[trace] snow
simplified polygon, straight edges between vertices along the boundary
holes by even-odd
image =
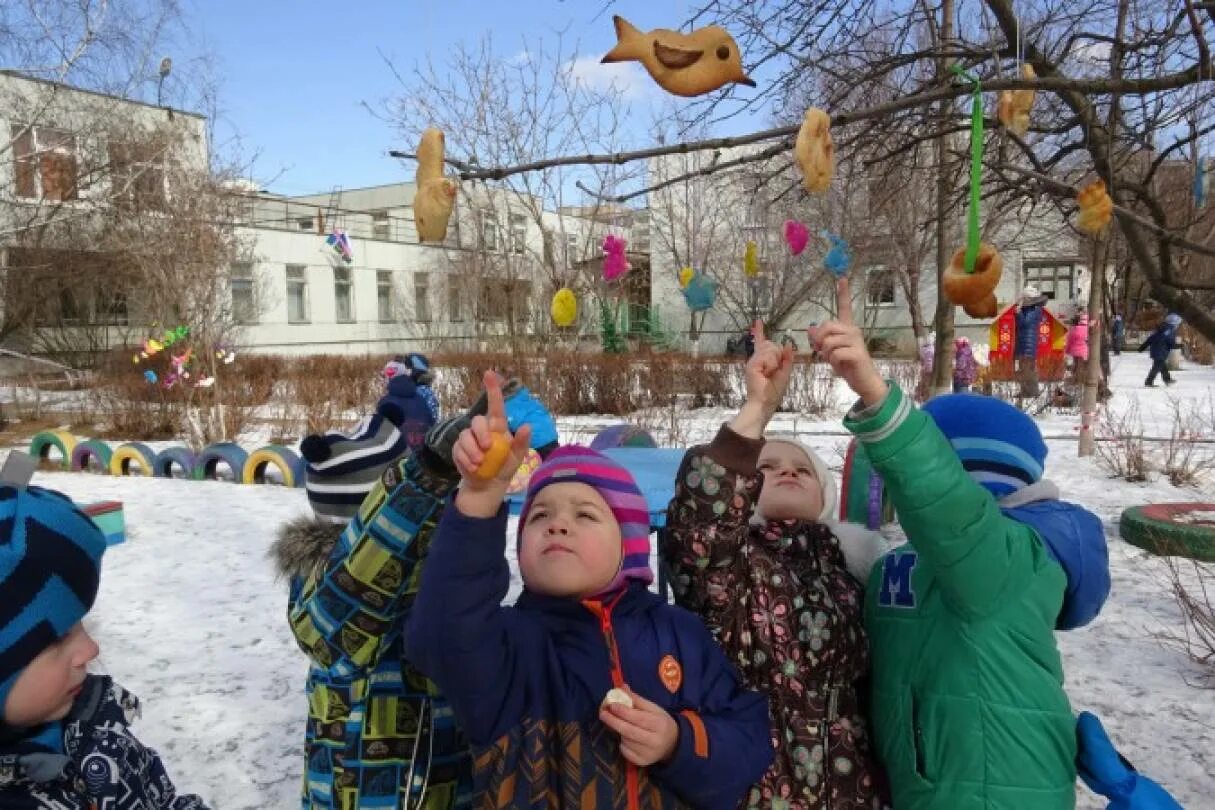
[[[295,646],[285,621],[286,585],[277,579],[265,552],[279,527],[293,516],[309,513],[304,492],[280,487],[39,472],[34,483],[61,490],[81,502],[115,499],[125,503],[128,540],[107,553],[98,602],[87,622],[103,650],[99,667],[144,699],[144,713],[137,733],[162,752],[180,789],[199,793],[222,810],[295,807],[302,771],[305,659]],[[1110,544],[1113,592],[1101,617],[1086,629],[1059,635],[1073,707],[1098,713],[1124,754],[1143,772],[1162,782],[1185,807],[1209,806],[1215,762],[1215,692],[1186,685],[1198,678],[1198,668],[1177,651],[1160,644],[1155,633],[1180,626],[1180,613],[1163,582],[1164,564],[1118,539],[1117,520],[1124,507],[1149,502],[1212,499],[1212,481],[1199,490],[1174,488],[1163,477],[1141,485],[1112,479],[1091,459],[1076,459],[1077,415],[1050,414],[1040,420],[1051,451],[1046,471],[1068,499],[1086,505],[1104,520]],[[1137,400],[1147,435],[1168,436],[1173,400],[1209,409],[1215,382],[1215,369],[1188,366],[1176,375],[1178,385],[1145,390],[1146,356],[1114,357],[1115,410]],[[839,390],[837,415],[820,420],[780,415],[773,429],[796,432],[839,469],[846,440],[839,421],[849,397]],[[708,409],[681,413],[681,430],[687,442],[707,441],[729,412]],[[612,418],[560,419],[563,437],[585,439]],[[1080,807],[1104,807],[1081,786]]]

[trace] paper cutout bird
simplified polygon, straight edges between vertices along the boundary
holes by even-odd
[[[457,190],[457,185],[453,179],[443,176],[444,149],[445,139],[442,131],[432,127],[423,132],[417,151],[418,170],[416,176],[416,190],[413,204],[416,229],[421,242],[441,243],[445,240],[448,223],[454,207]]]
[[[718,25],[709,26],[686,33],[662,28],[644,32],[616,14],[613,19],[618,40],[617,45],[602,58],[601,63],[639,61],[658,85],[672,94],[685,97],[693,97],[714,91],[728,83],[734,83],[755,87],[755,82],[747,76],[742,67],[740,50],[729,33]]]

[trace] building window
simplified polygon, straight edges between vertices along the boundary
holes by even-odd
[[[372,239],[388,241],[391,237],[391,224],[388,210],[371,211],[372,229]]]
[[[867,302],[870,306],[890,306],[895,304],[895,279],[893,273],[881,266],[870,270],[868,276]]]
[[[526,215],[517,213],[510,216],[511,228],[511,251],[517,254],[524,253],[526,244],[527,224],[527,220]]]
[[[252,324],[257,322],[257,313],[254,292],[254,282],[252,265],[248,263],[235,263],[231,267],[229,278],[229,284],[232,303],[232,313],[234,321],[239,324]]]
[[[287,265],[287,291],[288,319],[289,323],[309,323],[309,303],[307,273],[306,265]]]
[[[339,323],[349,323],[354,321],[353,298],[353,287],[350,268],[333,268],[334,276],[335,320]]]
[[[648,214],[638,213],[634,218],[631,230],[632,239],[632,243],[631,247],[638,252],[648,252],[650,249],[650,224]]]
[[[487,251],[494,251],[498,249],[497,229],[497,225],[492,212],[482,212],[482,218],[483,248]]]
[[[1032,285],[1049,299],[1062,302],[1072,301],[1075,296],[1076,284],[1076,268],[1074,262],[1052,261],[1031,262],[1027,261],[1025,265],[1025,285]]]
[[[163,148],[151,145],[110,142],[108,146],[110,161],[110,177],[112,193],[117,204],[145,209],[164,210],[166,206],[166,184]]]
[[[448,283],[448,300],[449,318],[451,322],[461,322],[464,320],[462,296],[463,292],[454,279],[449,278]]]
[[[120,290],[111,290],[103,291],[99,290],[96,299],[96,321],[101,324],[115,326],[129,326],[129,310],[127,294]]]
[[[314,229],[315,225],[313,217],[309,216],[310,217],[300,217],[296,219],[296,226],[299,231],[311,231]]]
[[[75,137],[66,131],[40,126],[35,127],[12,125],[17,196],[25,198],[39,198],[56,201],[73,200],[78,198],[78,172]]]
[[[500,279],[488,278],[482,280],[478,306],[479,319],[487,321],[511,321],[517,325],[526,323],[529,316],[529,304],[531,288],[530,282],[520,279]]]
[[[395,320],[393,316],[392,295],[393,289],[392,272],[388,270],[378,270],[377,275],[377,310],[378,318],[381,323],[389,323]]]
[[[415,320],[419,323],[429,323],[431,320],[429,294],[429,279],[427,273],[414,273]]]
[[[579,237],[578,233],[568,232],[566,235],[566,239],[567,261],[572,262],[576,261],[578,257]]]

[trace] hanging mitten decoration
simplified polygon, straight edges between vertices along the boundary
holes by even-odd
[[[809,231],[806,225],[796,220],[789,219],[785,221],[783,228],[783,235],[792,255],[796,256],[801,254],[805,249],[809,240]]]
[[[1030,123],[1030,114],[1036,92],[1032,89],[1004,90],[999,95],[997,112],[999,120],[1004,127],[1022,137],[1027,134]],[[1035,79],[1036,75],[1032,66],[1026,63],[1022,65],[1022,77],[1028,79]]]
[[[1076,227],[1093,237],[1105,230],[1111,220],[1113,211],[1113,202],[1108,194],[1103,180],[1098,179],[1079,191],[1077,201],[1079,208],[1076,219]]]
[[[751,240],[746,243],[744,255],[743,268],[744,275],[750,278],[756,278],[759,273],[759,268],[757,252],[757,245],[755,241]]]
[[[823,260],[823,267],[836,278],[843,278],[848,272],[852,259],[847,241],[841,237],[823,230],[822,235],[831,245]]]
[[[550,312],[553,322],[559,327],[567,327],[573,324],[577,318],[577,300],[573,291],[568,288],[563,287],[556,292],[551,300]]]
[[[820,108],[811,107],[806,111],[804,119],[797,136],[794,149],[796,158],[804,177],[804,185],[807,190],[820,193],[826,191],[831,183],[834,171],[834,147],[829,128],[831,121],[830,116]]]

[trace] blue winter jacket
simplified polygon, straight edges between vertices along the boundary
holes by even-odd
[[[539,448],[558,441],[558,435],[555,423],[551,415],[541,402],[524,386],[520,386],[518,390],[506,400],[504,404],[509,427],[512,433],[517,431],[522,424],[531,424],[532,432],[530,444],[531,448]]]
[[[1138,351],[1148,350],[1152,360],[1158,362],[1166,360],[1171,352],[1176,346],[1176,328],[1167,323],[1161,323],[1144,341],[1140,346]]]
[[[393,404],[401,409],[403,416],[401,428],[406,437],[410,450],[417,450],[424,444],[426,432],[435,424],[436,419],[430,406],[418,390],[418,386],[408,375],[393,376],[388,382],[386,395],[380,401]]]
[[[525,591],[513,607],[501,606],[511,577],[505,557],[506,509],[489,519],[469,518],[449,504],[436,533],[407,630],[407,655],[445,692],[474,749],[474,781],[479,796],[492,797],[485,807],[544,808],[555,807],[734,808],[772,761],[767,701],[761,694],[746,690],[700,620],[637,584],[605,602],[540,596]],[[642,769],[628,763],[619,752],[619,736],[597,718],[607,691],[623,684],[672,713],[679,727],[678,747],[670,762]]]
[[[1036,357],[1039,338],[1039,332],[1043,315],[1044,304],[1035,304],[1022,307],[1015,315],[1016,326],[1015,347],[1015,356],[1020,357]]]
[[[178,794],[158,753],[142,744],[128,728],[139,712],[139,701],[107,676],[89,675],[67,718],[42,727],[42,733],[30,738],[0,743],[0,808],[7,810],[171,810],[207,810],[199,796]]]

